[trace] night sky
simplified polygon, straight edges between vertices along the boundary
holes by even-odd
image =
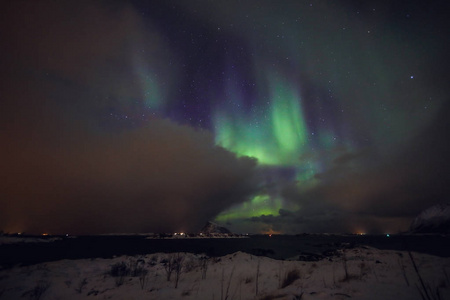
[[[449,1],[191,1],[3,1],[0,10],[0,135],[1,139],[0,230],[7,232],[90,234],[120,232],[159,232],[198,231],[207,220],[214,220],[239,233],[365,232],[372,233],[393,233],[406,230],[417,213],[433,204],[450,201],[450,123],[448,119],[450,95]]]

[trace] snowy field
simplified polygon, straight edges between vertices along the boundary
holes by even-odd
[[[318,261],[297,261],[298,257],[287,260],[276,260],[266,257],[239,252],[220,257],[207,257],[199,254],[181,253],[160,253],[136,256],[121,256],[108,259],[90,259],[64,260],[0,270],[0,299],[133,299],[208,299],[212,300],[239,299],[410,299],[450,299],[450,258],[417,253],[388,250],[380,250],[368,247],[359,247],[351,249],[339,250],[332,256]]]

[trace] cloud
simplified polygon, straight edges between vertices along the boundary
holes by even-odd
[[[85,234],[112,232],[185,231],[198,230],[203,223],[231,205],[245,201],[255,190],[255,160],[248,158],[238,158],[232,153],[215,145],[211,134],[158,117],[142,100],[139,79],[133,61],[140,36],[148,35],[154,43],[145,47],[149,52],[144,64],[160,69],[159,62],[165,55],[157,35],[142,25],[137,14],[125,4],[112,4],[108,2],[86,2],[81,5],[56,1],[31,2],[8,2],[2,25],[6,38],[2,44],[2,64],[7,71],[1,81],[3,107],[0,113],[0,137],[4,146],[0,149],[2,161],[0,191],[0,229],[10,232],[16,231]],[[138,112],[149,113],[149,117],[141,117]]]
[[[450,196],[449,179],[449,143],[445,136],[450,130],[447,119],[449,108],[444,105],[431,123],[399,151],[387,156],[381,156],[368,149],[361,151],[340,151],[329,168],[315,177],[313,183],[306,184],[302,181],[286,183],[280,188],[284,206],[292,209],[280,209],[277,215],[266,215],[233,221],[233,226],[240,226],[248,231],[261,229],[266,232],[300,233],[305,232],[363,232],[380,233],[406,231],[413,218],[423,210],[437,203],[447,202]]]
[[[237,159],[234,154],[214,145],[211,137],[207,134],[163,120],[154,119],[150,126],[106,135],[96,135],[89,132],[74,132],[63,129],[63,138],[54,133],[36,131],[36,137],[31,140],[22,139],[18,134],[8,139],[8,148],[0,151],[5,163],[2,169],[3,177],[8,179],[1,183],[2,196],[1,227],[5,229],[16,228],[21,231],[59,233],[63,232],[82,233],[196,230],[203,223],[230,205],[244,201],[253,191],[253,172],[256,162],[247,158]],[[46,139],[41,136],[51,134]]]
[[[360,151],[358,152],[346,152],[335,158],[333,161],[334,164],[339,165],[346,164],[365,155],[364,151]]]
[[[353,232],[360,231],[381,233],[407,230],[412,219],[421,211],[437,203],[448,201],[450,194],[448,183],[450,179],[448,171],[450,167],[449,162],[448,141],[445,137],[450,128],[447,120],[448,106],[443,106],[440,112],[428,126],[400,151],[391,156],[379,158],[372,151],[357,152],[360,154],[346,153],[338,157],[328,172],[316,177],[316,186],[305,189],[300,182],[287,185],[283,188],[282,195],[285,202],[298,204],[300,209],[287,212],[280,210],[279,216],[266,216],[262,218],[254,218],[251,222],[260,222],[271,226],[274,230],[294,233],[303,232]],[[356,163],[350,172],[347,166],[352,163]],[[378,164],[364,162],[370,159]]]

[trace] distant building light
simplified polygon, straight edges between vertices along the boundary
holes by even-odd
[[[41,234],[44,236],[48,236],[50,234],[46,233]]]

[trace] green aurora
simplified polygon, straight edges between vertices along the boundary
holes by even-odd
[[[308,129],[304,119],[304,115],[301,106],[301,100],[300,93],[286,81],[279,80],[269,82],[270,97],[268,108],[262,112],[263,118],[259,118],[253,115],[247,117],[221,111],[217,111],[214,121],[216,130],[216,143],[235,153],[239,156],[248,156],[256,158],[260,164],[265,165],[291,166],[299,164],[299,156],[308,148]],[[261,120],[256,124],[250,125],[252,119],[256,119]]]
[[[243,114],[228,112],[222,109],[216,111],[214,122],[216,140],[217,144],[235,153],[239,156],[246,156],[255,158],[262,167],[273,168],[285,167],[295,170],[298,185],[304,187],[314,181],[314,175],[320,170],[318,161],[300,158],[309,152],[312,146],[309,131],[301,104],[301,92],[293,83],[270,74],[267,81],[269,99],[265,105],[261,105],[264,109],[246,116]],[[282,197],[268,195],[271,193],[263,193],[255,196],[247,202],[234,206],[218,215],[215,220],[219,222],[229,222],[235,219],[242,219],[267,215],[278,216],[279,210],[286,207],[287,203],[283,203]],[[334,147],[330,133],[323,131],[319,138],[321,149]],[[230,92],[238,102],[242,96]]]

